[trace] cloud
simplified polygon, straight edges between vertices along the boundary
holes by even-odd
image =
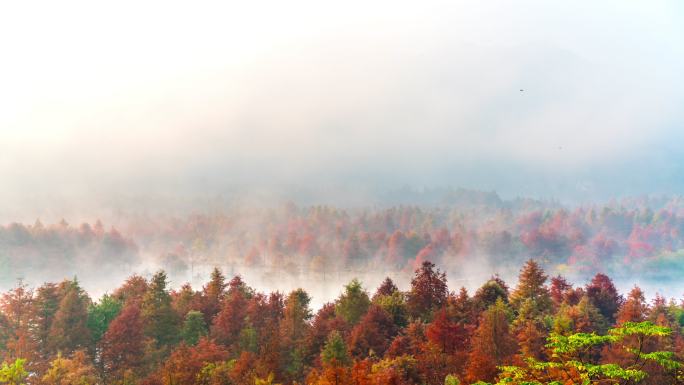
[[[567,186],[589,192],[622,190],[642,192],[654,185],[663,190],[678,191],[680,171],[656,172],[634,184],[631,174],[678,162],[683,78],[680,69],[683,62],[681,8],[675,1],[640,4],[577,2],[562,5],[539,1],[508,4],[433,1],[421,6],[403,2],[349,3],[333,6],[315,2],[198,5],[189,9],[167,3],[104,5],[77,3],[36,12],[21,5],[6,5],[0,35],[16,37],[2,41],[11,60],[0,63],[0,127],[0,170],[7,184],[0,197],[28,208],[47,196],[77,205],[76,200],[95,195],[113,197],[129,194],[200,194],[205,190],[219,192],[235,186],[294,186],[334,190],[333,186],[458,185],[544,195],[567,192]]]

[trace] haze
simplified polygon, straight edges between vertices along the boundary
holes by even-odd
[[[136,2],[48,4],[38,8],[23,2],[2,5],[0,31],[3,59],[0,63],[0,169],[3,179],[1,217],[4,221],[81,215],[91,219],[119,201],[175,202],[255,190],[288,195],[290,199],[306,196],[310,201],[363,203],[367,194],[405,186],[420,187],[460,186],[497,191],[504,196],[522,195],[575,201],[647,193],[681,193],[684,174],[681,165],[682,127],[683,6],[676,1],[632,2],[495,2],[453,1],[420,3],[402,2],[348,2],[334,6],[316,1],[275,2],[211,3],[189,7],[166,2],[140,4]]]

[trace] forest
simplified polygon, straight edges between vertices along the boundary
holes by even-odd
[[[666,289],[684,273],[684,200],[677,196],[658,198],[626,198],[600,204],[567,205],[530,199],[503,200],[494,193],[455,190],[447,193],[408,197],[421,204],[350,208],[327,206],[298,206],[292,203],[265,207],[233,206],[202,213],[158,215],[124,214],[119,218],[71,224],[64,220],[49,225],[37,220],[33,224],[13,223],[0,226],[0,289],[9,289],[20,279],[32,285],[77,276],[88,290],[109,290],[131,274],[138,273],[149,279],[158,269],[164,269],[175,284],[189,282],[198,286],[208,279],[212,269],[218,266],[228,275],[238,274],[263,289],[289,291],[290,287],[272,287],[272,282],[290,282],[319,291],[325,283],[333,296],[339,286],[356,277],[376,285],[383,277],[369,277],[367,272],[384,271],[405,282],[423,261],[430,260],[445,269],[453,280],[461,279],[471,291],[494,272],[510,280],[514,278],[520,265],[530,258],[537,259],[550,274],[560,274],[577,281],[590,279],[597,271],[609,274],[624,290],[634,283],[636,273],[641,283],[656,290]],[[97,274],[98,269],[107,269],[107,278]]]
[[[389,277],[372,291],[355,278],[343,287],[336,299],[314,310],[309,293],[303,287],[287,293],[256,291],[237,274],[229,279],[217,267],[200,289],[187,284],[171,290],[166,272],[160,270],[149,279],[134,274],[114,290],[95,301],[75,279],[33,287],[21,283],[0,296],[0,384],[77,385],[114,384],[166,385],[367,384],[517,384],[684,384],[684,303],[657,295],[649,302],[639,286],[620,294],[609,276],[598,273],[584,285],[574,285],[562,276],[549,276],[538,262],[531,258],[521,266],[516,284],[511,286],[495,274],[474,292],[448,285],[446,273],[427,259],[414,270],[408,291],[401,291]]]
[[[0,4],[0,385],[684,385],[684,0],[350,1],[284,0],[187,2],[157,1],[8,1]]]

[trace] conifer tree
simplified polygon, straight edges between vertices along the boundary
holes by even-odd
[[[337,301],[336,308],[336,314],[352,325],[356,324],[367,310],[370,305],[370,300],[367,293],[363,288],[357,279],[353,279],[350,283],[346,285],[343,293]]]
[[[200,293],[196,293],[192,288],[192,286],[188,283],[184,283],[179,290],[171,292],[172,301],[172,306],[175,312],[183,319],[184,319],[188,312],[192,310],[197,310],[201,309],[201,300]]]
[[[628,322],[640,322],[645,320],[648,313],[648,306],[646,303],[644,293],[639,287],[635,286],[630,292],[626,300],[617,313],[616,318],[618,325]]]
[[[36,290],[36,295],[33,304],[35,315],[35,328],[36,338],[39,342],[41,346],[41,351],[45,354],[50,354],[49,350],[47,346],[51,327],[60,304],[60,295],[57,284],[52,283],[45,283]]]
[[[227,295],[218,314],[214,317],[211,329],[211,334],[217,341],[225,346],[230,347],[238,342],[240,332],[246,325],[247,309],[248,301],[242,290],[231,290]]]
[[[585,289],[587,295],[592,304],[596,307],[607,321],[612,325],[616,319],[616,314],[620,307],[623,301],[622,297],[617,291],[612,281],[607,275],[598,272],[592,279]]]
[[[167,275],[162,269],[152,277],[147,290],[143,298],[141,306],[141,313],[143,321],[145,334],[153,340],[157,348],[173,345],[179,340],[179,317],[173,309],[171,305],[171,297],[167,289]]]
[[[382,356],[389,346],[392,340],[398,332],[397,328],[393,321],[392,317],[387,312],[377,305],[372,305],[357,325],[353,328],[350,338],[350,350],[354,356],[362,358],[372,355],[377,356]]]
[[[88,319],[87,324],[94,342],[96,344],[100,341],[102,337],[107,330],[110,324],[116,317],[122,309],[122,303],[110,295],[104,294],[98,303],[91,304],[88,309]]]
[[[372,298],[374,302],[378,297],[389,296],[398,291],[397,287],[390,277],[386,277],[378,288],[374,294]]]
[[[4,316],[7,327],[3,334],[7,334],[5,344],[5,348],[0,353],[0,360],[3,362],[13,362],[17,360],[22,360],[21,365],[25,365],[26,369],[32,371],[40,365],[41,358],[38,353],[40,342],[33,331],[33,326],[35,323],[35,310],[33,306],[33,292],[25,285],[20,283],[17,287],[3,294],[0,298],[0,310]]]
[[[572,285],[563,277],[559,275],[551,278],[550,292],[551,298],[553,302],[555,308],[559,308],[562,303],[566,301],[567,295],[570,290],[572,290]]]
[[[142,317],[139,304],[130,300],[125,306],[115,319],[111,322],[100,343],[101,355],[102,363],[105,373],[107,379],[112,382],[115,380],[122,379],[126,371],[136,371],[143,363],[144,349],[146,344]]]
[[[346,344],[338,330],[334,330],[329,335],[321,353],[321,359],[324,364],[333,366],[338,365],[346,366],[350,364],[351,360],[348,353]]]
[[[286,374],[287,379],[291,381],[301,381],[304,376],[305,359],[306,355],[305,343],[305,339],[310,327],[308,321],[312,315],[309,305],[311,300],[308,294],[302,289],[298,289],[291,292],[288,296],[285,302],[284,317],[280,324],[280,343],[282,351],[283,364],[283,368],[282,372]]]
[[[186,344],[191,346],[196,345],[201,337],[206,336],[207,332],[207,328],[204,320],[204,316],[201,312],[197,311],[189,311],[186,315],[181,332],[183,340]]]
[[[494,276],[476,290],[473,300],[474,305],[478,311],[484,311],[496,303],[499,298],[505,303],[508,303],[509,299],[509,294],[508,287],[502,279],[498,276]]]
[[[62,354],[70,354],[76,350],[91,348],[92,338],[87,324],[88,320],[88,308],[90,304],[90,300],[80,286],[76,280],[72,281],[65,281],[62,285],[64,293],[60,301],[59,306],[52,322],[48,338],[48,345],[52,352],[62,352]]]
[[[551,310],[552,304],[549,291],[545,284],[548,277],[540,266],[535,260],[529,259],[520,272],[518,284],[510,297],[510,303],[515,310],[519,311],[526,305],[529,316],[536,316]]]
[[[125,304],[129,301],[141,301],[147,292],[149,287],[147,280],[139,275],[135,274],[126,279],[123,285],[118,288],[113,292],[112,296],[116,299]]]
[[[430,321],[434,312],[442,307],[446,303],[448,291],[446,274],[435,268],[435,266],[432,262],[424,261],[419,269],[417,269],[411,282],[411,289],[408,295],[408,307],[411,315],[416,318],[419,318],[425,321]]]
[[[496,303],[483,313],[479,325],[472,338],[472,349],[469,355],[466,373],[467,377],[471,382],[481,381],[492,381],[496,376],[498,372],[497,366],[512,364],[514,356],[517,350],[516,342],[509,330],[508,315],[508,311],[503,301],[500,298]]]
[[[215,267],[212,271],[210,280],[202,291],[202,308],[201,310],[204,315],[206,324],[210,324],[215,316],[220,310],[225,293],[226,285],[224,276],[219,268]]]

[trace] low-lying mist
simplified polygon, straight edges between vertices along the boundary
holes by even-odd
[[[624,292],[636,283],[652,295],[680,296],[684,290],[678,278],[684,271],[684,201],[677,197],[621,199],[604,204],[570,206],[551,201],[518,198],[507,200],[492,192],[444,189],[424,191],[402,190],[382,196],[383,204],[352,207],[314,206],[291,203],[259,206],[252,204],[224,205],[211,212],[166,214],[130,211],[106,220],[70,224],[65,220],[54,223],[10,223],[0,227],[0,289],[5,290],[16,285],[18,280],[33,286],[49,281],[55,282],[76,277],[86,290],[96,296],[111,291],[129,275],[138,274],[148,277],[161,268],[168,273],[173,287],[177,288],[187,282],[197,289],[206,283],[213,268],[218,267],[228,276],[240,275],[255,288],[262,291],[288,291],[301,286],[310,291],[315,306],[337,297],[341,286],[358,277],[368,289],[375,288],[387,275],[397,282],[409,282],[413,271],[425,260],[433,261],[446,272],[452,289],[463,286],[472,291],[495,273],[511,283],[516,279],[519,267],[529,258],[537,259],[551,275],[560,274],[580,283],[599,272],[610,274]]]

